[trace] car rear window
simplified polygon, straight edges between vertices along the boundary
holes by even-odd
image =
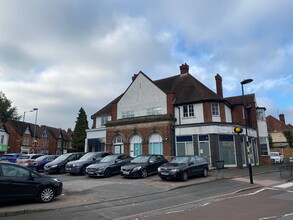
[[[14,156],[12,155],[5,155],[4,153],[3,157],[8,158],[14,158]]]

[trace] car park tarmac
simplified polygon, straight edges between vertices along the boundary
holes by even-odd
[[[63,194],[50,203],[46,204],[38,204],[33,201],[23,202],[24,203],[1,204],[0,209],[0,217],[16,215],[33,212],[58,209],[102,202],[105,201],[110,201],[150,194],[171,190],[175,188],[198,184],[203,184],[214,181],[220,181],[230,179],[237,181],[249,182],[248,169],[234,169],[224,169],[223,171],[215,170],[211,170],[208,177],[198,177],[192,178],[185,182],[176,180],[166,181],[162,180],[156,175],[143,179],[127,179],[123,178],[119,175],[116,175],[110,178],[96,177],[98,178],[91,178],[84,176],[73,176],[66,174],[56,175],[63,183]],[[274,165],[253,167],[253,169],[255,180],[255,184],[248,185],[251,187],[259,187],[263,185],[267,185],[281,183],[286,181],[291,177],[285,178],[281,178],[279,174],[279,167]]]

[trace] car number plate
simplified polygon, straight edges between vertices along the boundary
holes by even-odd
[[[127,174],[127,175],[131,172],[126,171],[123,171],[123,174]]]
[[[161,172],[161,175],[169,175],[169,173],[165,172]]]

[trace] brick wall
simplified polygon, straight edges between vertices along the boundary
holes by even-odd
[[[112,152],[112,145],[113,147],[112,141],[115,136],[119,135],[123,138],[124,148],[124,153],[130,154],[130,140],[133,135],[139,135],[142,139],[142,148],[143,154],[148,154],[148,144],[149,144],[148,140],[151,134],[155,133],[159,133],[162,137],[163,141],[163,154],[166,156],[171,156],[172,152],[171,151],[171,136],[170,127],[172,123],[168,122],[155,122],[151,123],[148,123],[119,126],[108,127],[106,134],[106,150]]]

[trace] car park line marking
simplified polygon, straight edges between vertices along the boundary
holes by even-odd
[[[291,182],[287,182],[289,183],[286,183],[274,186],[274,187],[279,188],[285,189],[293,186],[293,183]]]

